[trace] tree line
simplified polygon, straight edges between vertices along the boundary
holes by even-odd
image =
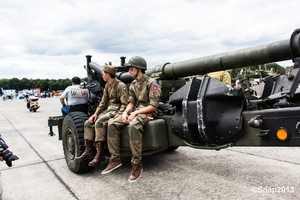
[[[65,79],[56,79],[58,80],[52,79],[29,79],[25,78],[19,79],[18,78],[6,79],[2,78],[1,80],[0,78],[0,85],[4,90],[9,89],[15,89],[16,91],[20,91],[25,89],[36,88],[40,88],[40,91],[51,91],[64,90],[66,87],[71,85],[71,80],[67,78]]]
[[[70,78],[54,80],[56,79],[30,79],[24,78],[20,79],[16,78],[8,79],[2,79],[4,78],[0,79],[0,88],[1,86],[4,90],[7,89],[15,89],[16,91],[20,91],[25,89],[36,88],[40,88],[41,92],[44,91],[51,91],[64,90],[67,86],[71,85],[71,80],[69,79]],[[233,78],[237,77],[239,72],[243,69],[244,71],[248,70],[249,71],[255,72],[268,71],[272,71],[277,74],[285,74],[286,69],[276,63],[270,63],[262,66],[257,65],[255,66],[246,67],[229,70],[230,73],[232,78]],[[260,72],[259,75],[261,74]]]
[[[276,63],[267,63],[269,64],[251,66],[247,67],[233,69],[229,71],[231,75],[232,78],[237,78],[242,71],[243,71],[243,74],[251,74],[252,79],[253,78],[257,78],[275,75],[282,74],[286,74],[286,68],[285,68],[280,65]]]

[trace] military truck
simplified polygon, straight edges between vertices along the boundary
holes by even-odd
[[[181,146],[188,146],[192,148],[217,150],[233,146],[300,146],[300,91],[298,87],[300,79],[299,67],[300,57],[300,29],[295,29],[289,39],[262,45],[174,63],[164,63],[147,69],[146,74],[158,81],[163,93],[162,102],[159,108],[163,114],[147,124],[143,136],[143,155],[175,150]],[[88,88],[90,92],[89,107],[89,113],[75,112],[69,113],[65,118],[59,117],[49,117],[50,135],[53,135],[52,126],[58,125],[59,138],[62,142],[66,162],[70,170],[77,174],[87,172],[93,168],[88,166],[89,160],[77,162],[73,159],[84,151],[84,123],[95,110],[101,99],[105,83],[101,76],[103,67],[91,61],[91,55],[86,55],[87,62],[85,68],[87,72],[88,79],[83,87]],[[218,80],[205,75],[209,72],[232,69],[279,61],[292,60],[294,67],[285,75],[267,76],[262,79],[260,86],[261,93],[257,96],[249,95],[244,88],[240,89],[228,86]],[[129,85],[132,79],[124,65],[125,57],[121,57],[121,63],[117,70],[117,77],[125,83]],[[130,155],[128,135],[127,129],[123,128],[121,136],[121,155]],[[201,79],[194,78],[187,83],[184,78],[195,75],[204,75]]]

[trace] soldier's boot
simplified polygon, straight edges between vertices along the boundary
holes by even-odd
[[[87,140],[85,140],[85,150],[80,157],[76,157],[75,159],[76,161],[80,161],[89,159],[93,159],[93,156],[94,158],[96,151],[95,153],[95,148],[93,146],[93,141]]]
[[[96,142],[96,148],[97,152],[93,160],[91,162],[90,161],[88,165],[90,166],[94,166],[98,165],[103,161],[105,160],[104,147],[104,142]]]

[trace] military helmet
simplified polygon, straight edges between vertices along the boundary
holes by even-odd
[[[130,66],[134,67],[147,70],[147,64],[144,58],[143,58],[139,56],[135,56],[131,58],[128,63],[125,63],[125,66],[132,67]]]

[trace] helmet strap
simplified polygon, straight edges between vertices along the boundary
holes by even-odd
[[[135,78],[136,80],[138,78],[140,73],[141,73],[141,69],[140,68],[136,68],[137,70],[137,72]]]

